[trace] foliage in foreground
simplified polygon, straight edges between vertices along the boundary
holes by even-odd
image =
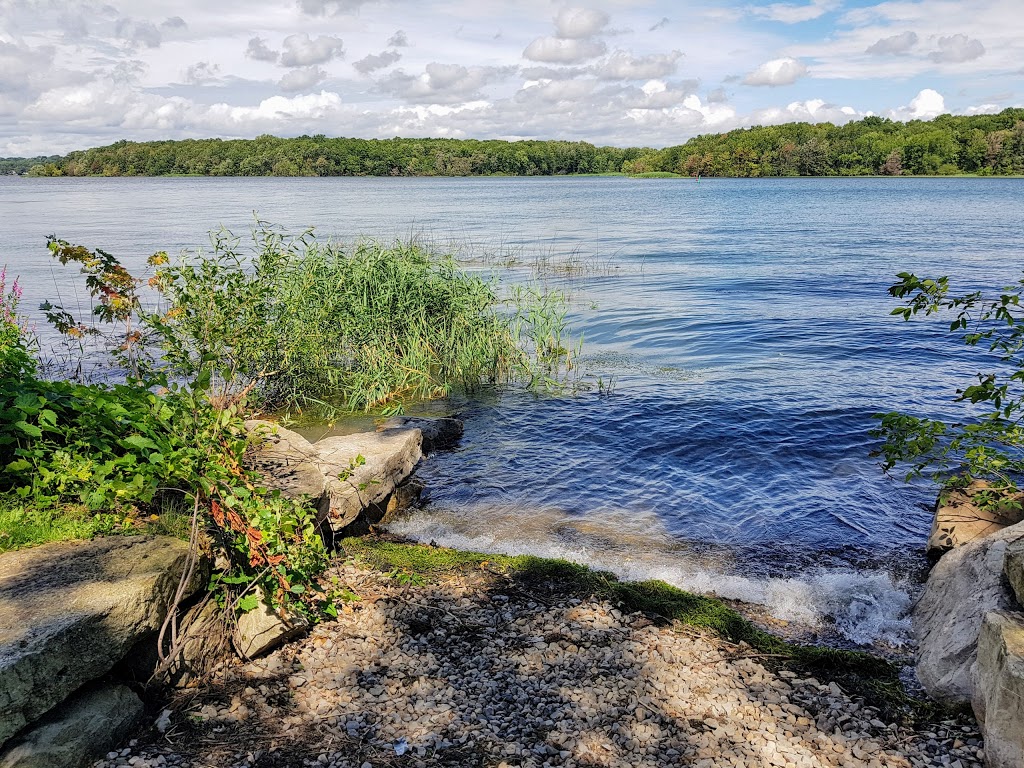
[[[1024,318],[1020,302],[1024,279],[995,293],[978,291],[952,296],[948,277],[921,278],[909,273],[899,274],[900,282],[890,287],[890,294],[905,301],[891,313],[908,320],[920,314],[950,313],[949,331],[960,335],[965,345],[985,347],[994,357],[995,372],[978,374],[976,382],[957,391],[956,401],[982,407],[980,416],[957,424],[895,412],[878,415],[880,426],[873,434],[885,440],[878,452],[886,470],[905,464],[908,480],[924,473],[949,486],[962,487],[977,479],[989,482],[989,490],[975,497],[980,504],[1006,504],[1018,489],[1018,482],[1024,469],[1024,429],[1020,423],[1024,413]]]

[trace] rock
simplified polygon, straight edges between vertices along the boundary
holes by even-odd
[[[0,768],[74,768],[103,753],[120,742],[138,724],[143,712],[143,703],[136,694],[123,685],[110,685],[80,694],[65,702],[46,717],[10,743],[0,755]]]
[[[422,436],[419,429],[392,429],[382,432],[359,433],[345,436],[329,437],[314,444],[318,454],[317,465],[327,479],[327,494],[329,498],[329,511],[327,517],[334,532],[339,533],[357,518],[362,510],[372,504],[386,502],[396,487],[409,476],[422,456],[421,447]]]
[[[327,515],[326,479],[318,466],[319,454],[312,444],[299,434],[271,422],[260,420],[247,420],[244,425],[253,437],[253,443],[245,457],[245,467],[259,471],[267,488],[278,491],[290,498],[309,497],[312,504],[323,517]]]
[[[974,711],[982,727],[987,765],[991,768],[1019,768],[1024,765],[1024,614],[1014,612],[994,611],[986,614],[978,643],[977,682],[973,699]]]
[[[974,685],[972,668],[976,659],[978,638],[984,616],[988,611],[1006,609],[1012,607],[1012,598],[1003,578],[1003,558],[1008,545],[1024,537],[1024,522],[1004,529],[987,537],[974,540],[946,553],[934,567],[926,583],[924,593],[914,608],[912,618],[914,634],[919,646],[917,669],[918,678],[932,698],[953,703],[968,703],[971,699]]]
[[[309,629],[309,623],[305,618],[293,614],[283,617],[262,600],[256,608],[238,616],[233,641],[237,652],[244,658],[255,658],[281,644],[304,634]]]
[[[93,541],[49,544],[0,556],[0,746],[27,724],[34,722],[79,687],[109,671],[141,637],[159,628],[173,598],[188,555],[188,543],[168,537],[110,537]],[[205,584],[208,575],[203,567],[197,569],[187,589],[189,595]]]
[[[1018,606],[1024,608],[1024,538],[1008,544],[1004,557],[1004,573],[1016,598]]]
[[[1003,502],[982,510],[974,500],[977,495],[991,487],[984,480],[975,480],[966,489],[949,491],[941,493],[936,503],[932,528],[927,545],[928,555],[935,558],[952,549],[979,538],[985,537],[1024,520],[1024,510],[1019,505],[1022,499],[1021,493],[1014,497],[1017,506]]]
[[[422,449],[425,454],[441,449],[445,449],[453,447],[463,435],[464,427],[463,422],[454,418],[430,418],[399,416],[388,419],[378,427],[378,431],[413,428],[421,430],[422,436]]]

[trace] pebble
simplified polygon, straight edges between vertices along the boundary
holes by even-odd
[[[501,768],[716,766],[770,765],[780,768],[981,768],[984,756],[977,724],[968,718],[932,722],[917,732],[884,720],[878,710],[851,696],[840,685],[769,668],[746,647],[735,646],[707,633],[678,625],[654,626],[607,603],[518,593],[502,581],[496,595],[485,574],[455,574],[434,585],[400,585],[383,574],[340,564],[332,574],[363,598],[344,607],[336,620],[261,660],[226,666],[212,686],[169,703],[168,731],[141,737],[93,764],[97,768],[131,765],[141,768],[252,768],[256,766],[324,766],[342,768],[406,765],[421,767],[486,765]]]

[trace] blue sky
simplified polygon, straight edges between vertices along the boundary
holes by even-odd
[[[706,0],[699,2],[608,0],[584,2],[458,0],[115,0],[0,0],[0,157],[60,152],[118,140],[316,134],[376,137],[564,138],[601,144],[662,146],[680,143],[697,134],[795,120],[842,122],[872,114],[904,119],[993,111],[1024,104],[1024,2],[1020,0]]]

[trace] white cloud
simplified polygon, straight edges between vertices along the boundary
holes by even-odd
[[[295,67],[303,67],[325,63],[343,55],[343,41],[337,37],[321,35],[312,40],[307,33],[288,35],[283,42],[283,49],[280,60],[284,66]]]
[[[406,33],[402,30],[398,30],[387,40],[387,45],[390,47],[409,47],[409,42]]]
[[[370,54],[357,61],[353,62],[353,67],[362,74],[368,74],[374,71],[388,67],[400,60],[402,56],[398,51],[385,51],[378,54]]]
[[[949,62],[958,63],[980,58],[985,52],[985,46],[978,40],[969,38],[964,34],[956,34],[948,37],[940,37],[938,41],[938,50],[929,53],[929,58],[936,62]]]
[[[809,4],[799,5],[784,3],[774,3],[767,6],[753,6],[748,9],[754,15],[771,20],[789,24],[793,24],[813,20],[839,8],[841,4],[840,0],[813,0]]]
[[[378,82],[379,89],[408,101],[431,104],[457,104],[481,99],[484,86],[507,77],[515,71],[512,67],[471,67],[433,62],[426,65],[423,73],[417,76],[408,74],[401,69],[393,72]]]
[[[895,55],[904,54],[910,51],[917,43],[919,39],[917,34],[912,31],[907,31],[902,33],[890,36],[880,39],[866,48],[864,52],[874,55]]]
[[[675,50],[665,54],[654,54],[640,57],[636,57],[625,51],[617,51],[596,68],[599,77],[612,80],[637,80],[663,77],[674,73],[677,68],[677,62],[684,56],[680,51]]]
[[[297,4],[303,13],[316,16],[351,14],[359,10],[361,6],[367,4],[371,0],[297,0]]]
[[[607,46],[603,41],[597,40],[575,39],[565,39],[554,37],[539,37],[529,44],[523,53],[523,57],[529,60],[548,63],[562,63],[566,64],[579,63],[596,58],[607,52]]]
[[[801,61],[791,58],[782,58],[766,62],[750,73],[743,79],[743,83],[752,86],[768,86],[772,87],[788,85],[805,76],[808,72],[806,65]]]
[[[247,46],[245,54],[248,57],[259,61],[276,62],[280,56],[279,52],[271,49],[267,46],[266,41],[257,36],[250,39]]]
[[[138,21],[131,18],[123,18],[118,20],[115,26],[116,35],[134,46],[143,45],[150,48],[158,48],[162,41],[162,34],[153,23],[146,21]]]
[[[895,119],[903,121],[917,119],[923,120],[932,118],[947,112],[944,97],[938,92],[932,89],[923,89],[910,101],[909,105],[900,107],[889,111],[889,115]]]
[[[287,92],[295,92],[307,90],[313,86],[323,81],[328,74],[318,66],[313,65],[307,67],[295,68],[289,71],[279,80],[278,84],[281,89]]]
[[[578,7],[576,8],[564,8],[559,11],[555,18],[556,36],[562,39],[571,40],[577,40],[591,37],[599,33],[609,23],[609,16],[602,11]]]
[[[220,69],[219,65],[204,61],[200,61],[188,67],[185,74],[185,82],[196,85],[200,85],[216,81],[219,77],[220,73]]]

